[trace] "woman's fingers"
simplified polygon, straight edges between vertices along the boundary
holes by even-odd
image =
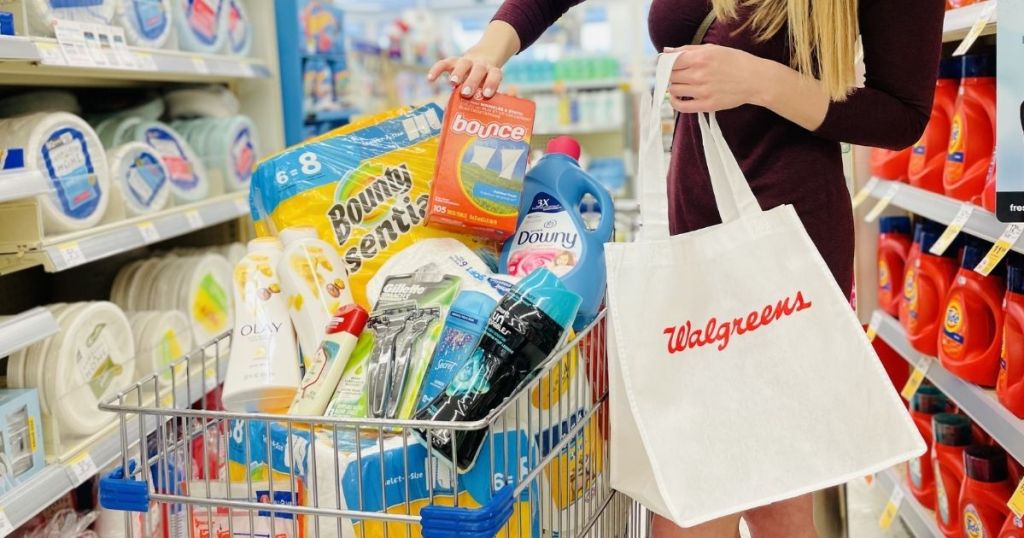
[[[456,60],[451,72],[450,81],[453,85],[458,85],[465,81],[474,63],[464,57]]]
[[[688,84],[674,84],[669,85],[669,94],[677,100],[687,98],[698,98],[705,97],[704,93],[699,86]]]
[[[452,70],[457,59],[452,57],[450,57],[438,61],[432,66],[427,75],[428,80],[432,82],[434,81],[443,74]]]
[[[482,85],[482,93],[483,97],[488,99],[494,96],[499,87],[503,77],[502,70],[496,67],[492,67],[487,70],[486,77]]]
[[[471,67],[461,87],[461,94],[465,97],[472,97],[475,92],[479,90],[488,71],[487,66],[478,62],[474,62]]]
[[[673,109],[680,113],[706,113],[719,111],[719,107],[710,99],[671,99],[671,105]]]

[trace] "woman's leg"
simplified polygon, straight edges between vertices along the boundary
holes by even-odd
[[[659,516],[655,516],[652,529],[651,538],[739,538],[739,521],[740,517],[738,514],[721,518],[690,528],[684,529]]]
[[[818,538],[813,516],[813,498],[811,493],[802,496],[746,511],[743,516],[750,530],[752,538]]]

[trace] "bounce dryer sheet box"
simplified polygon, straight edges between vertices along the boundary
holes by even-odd
[[[496,251],[494,243],[425,226],[430,186],[434,173],[443,113],[439,105],[430,104],[414,109],[398,109],[345,127],[286,150],[261,162],[253,176],[250,192],[251,209],[259,236],[275,235],[286,227],[309,226],[316,228],[321,239],[336,247],[345,260],[354,300],[368,310],[372,307],[365,294],[366,284],[389,257],[423,239],[444,237],[457,239],[486,259],[493,259]]]
[[[535,114],[535,103],[499,93],[490,99],[466,99],[453,91],[446,110],[444,127],[442,131],[434,183],[431,192],[427,221],[430,226],[448,230],[466,232],[489,239],[504,240],[515,232],[524,176],[527,168]]]

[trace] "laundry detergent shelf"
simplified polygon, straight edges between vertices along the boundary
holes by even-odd
[[[909,407],[913,419],[927,445],[927,451],[923,455],[909,460],[907,467],[907,481],[914,496],[922,505],[931,510],[935,509],[935,477],[931,459],[932,449],[934,441],[933,420],[934,415],[948,412],[951,406],[949,401],[941,391],[932,385],[922,385],[911,399]]]
[[[904,288],[905,318],[901,309],[901,320],[904,324],[909,342],[918,351],[930,356],[936,356],[938,352],[938,339],[946,304],[944,302],[958,268],[955,251],[952,247],[944,256],[937,256],[928,252],[937,240],[941,232],[933,228],[925,227],[920,234],[920,252],[915,259],[913,273],[908,269]]]
[[[614,203],[608,191],[581,168],[578,161],[580,145],[569,137],[552,139],[547,148],[548,153],[528,172],[524,184],[523,199],[516,231],[506,242],[503,249],[500,264],[502,271],[513,276],[523,277],[538,267],[546,267],[565,282],[569,290],[580,296],[583,301],[573,327],[577,330],[595,319],[604,297],[606,273],[603,244],[610,241],[614,225]],[[587,194],[597,200],[601,216],[594,228],[590,229],[579,211],[581,202]]]
[[[1000,402],[1018,418],[1024,418],[1024,259],[1019,255],[1012,255],[1007,263],[1007,291],[1004,301],[1004,313],[1003,342],[996,390]]]
[[[892,216],[879,219],[878,262],[878,301],[881,308],[891,315],[897,316],[899,312],[899,303],[902,295],[901,276],[905,274],[906,265],[912,244],[911,231],[911,223],[908,217]]]
[[[1010,484],[1006,453],[1001,448],[984,445],[974,445],[967,448],[964,453],[964,463],[965,477],[959,500],[959,507],[964,535],[968,537],[992,537],[1001,536],[1000,531],[1010,513],[1007,503],[1015,488]]]
[[[942,180],[950,138],[950,128],[954,112],[962,69],[962,60],[958,58],[949,58],[941,61],[930,118],[926,128],[919,140],[914,144],[908,165],[908,180],[911,185],[940,194],[945,194]]]
[[[995,143],[996,119],[996,84],[995,80],[996,60],[994,55],[963,56],[963,74],[952,119],[947,157],[943,177],[945,195],[964,201],[969,201],[982,193]]]
[[[965,475],[963,463],[964,450],[971,444],[971,422],[965,415],[944,413],[933,416],[934,443],[932,450],[932,462],[934,471],[936,499],[935,516],[940,529],[946,538],[961,538],[961,513],[959,509],[960,494]]]

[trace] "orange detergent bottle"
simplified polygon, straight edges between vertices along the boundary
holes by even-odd
[[[1004,317],[1002,305],[1005,292],[1005,284],[1000,267],[987,277],[973,271],[991,248],[991,244],[978,240],[966,242],[961,255],[961,266],[946,297],[942,329],[939,334],[938,356],[944,368],[964,380],[984,387],[994,387],[998,376]]]
[[[974,203],[993,213],[996,211],[996,195],[997,191],[996,174],[996,153],[994,149],[991,159],[990,165],[982,194],[980,200],[976,200]]]
[[[999,364],[1000,368],[996,389],[999,401],[1018,418],[1024,418],[1024,256],[1012,252],[1007,262],[1007,291],[1003,301],[1004,315],[1002,355]]]
[[[961,513],[959,509],[959,502],[961,486],[964,480],[963,454],[966,447],[971,444],[971,429],[970,420],[964,415],[947,413],[933,415],[933,431],[932,462],[935,481],[935,513],[936,521],[943,535],[948,538],[961,538]]]
[[[913,278],[904,289],[904,299],[907,303],[907,323],[905,327],[908,340],[912,347],[922,353],[933,357],[937,355],[939,332],[946,306],[945,300],[958,268],[957,261],[952,252],[956,251],[952,247],[942,256],[937,256],[928,252],[942,232],[933,228],[925,227],[920,238],[921,251],[916,260]]]
[[[1008,516],[997,538],[1024,538],[1024,520],[1016,516],[1011,512]]]
[[[900,279],[901,291],[899,299],[899,311],[897,316],[905,330],[909,325],[909,310],[910,298],[908,292],[913,288],[912,284],[916,274],[916,267],[921,251],[920,244],[921,236],[925,228],[935,226],[932,222],[922,218],[916,222],[914,228],[913,241],[911,247],[908,252],[903,274]]]
[[[994,55],[963,56],[963,73],[951,125],[947,156],[943,177],[945,195],[964,201],[970,201],[983,190],[995,142],[996,110],[996,86],[995,77],[996,61]]]
[[[930,119],[926,128],[920,139],[912,147],[908,167],[908,180],[911,185],[944,195],[943,176],[950,136],[950,126],[955,107],[962,68],[961,58],[950,58],[942,60],[936,86]]]
[[[881,148],[873,148],[870,155],[870,169],[872,176],[878,177],[884,179],[905,182],[908,180],[908,166],[913,147],[902,150],[892,150]]]
[[[922,385],[911,399],[909,407],[913,419],[928,447],[927,451],[922,456],[909,460],[907,470],[907,481],[914,496],[920,504],[933,511],[935,507],[935,477],[931,460],[932,442],[933,444],[932,420],[934,415],[947,412],[950,406],[948,400],[940,390],[930,385]]]
[[[911,222],[908,217],[898,216],[882,217],[879,221],[880,232],[878,246],[878,301],[881,308],[892,316],[898,316],[900,298],[902,293],[901,276],[905,274],[905,266],[913,243],[911,236]]]
[[[1008,479],[1007,456],[1001,448],[985,445],[972,445],[963,452],[965,477],[960,496],[959,505],[962,522],[963,536],[971,538],[994,537],[1002,528],[1010,511],[1006,504],[1013,492],[1013,487]]]

